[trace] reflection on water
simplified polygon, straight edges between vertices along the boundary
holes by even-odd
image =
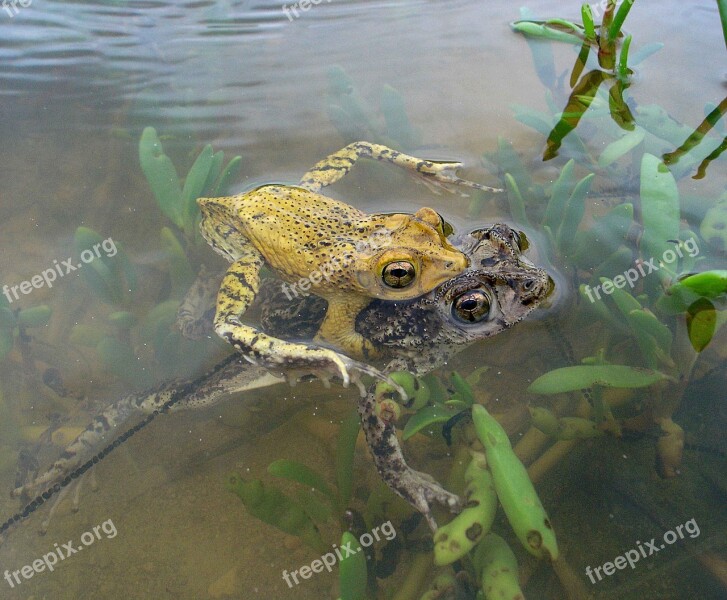
[[[531,260],[550,269],[559,284],[554,310],[538,312],[512,331],[477,346],[447,367],[466,374],[486,363],[491,368],[475,387],[476,400],[513,419],[512,431],[525,432],[526,401],[576,415],[583,405],[564,396],[553,402],[525,391],[538,376],[609,347],[611,361],[639,365],[645,349],[625,335],[622,321],[594,328],[601,316],[574,316],[578,283],[621,247],[629,249],[599,274],[610,278],[632,266],[639,224],[640,159],[598,164],[604,147],[624,133],[609,119],[607,96],[577,128],[584,147],[565,144],[557,160],[542,163],[546,136],[514,118],[528,110],[551,116],[564,108],[574,51],[567,45],[553,45],[556,85],[550,96],[537,76],[528,45],[507,26],[520,15],[510,2],[322,1],[289,21],[280,3],[266,0],[178,2],[64,2],[35,0],[12,16],[0,8],[1,285],[21,283],[73,254],[79,225],[114,240],[135,268],[136,284],[126,278],[117,304],[103,299],[83,273],[70,273],[48,286],[36,286],[11,308],[51,307],[51,320],[27,328],[0,366],[0,489],[11,490],[21,447],[28,471],[49,464],[100,408],[124,394],[174,374],[190,375],[226,352],[222,343],[185,347],[169,331],[185,271],[159,230],[166,225],[176,233],[193,268],[220,263],[208,248],[180,232],[161,212],[139,167],[138,142],[144,127],[153,126],[181,178],[205,144],[243,158],[234,189],[265,181],[294,181],[316,161],[358,136],[388,144],[391,138],[416,155],[465,161],[467,178],[499,186],[506,161],[519,156],[521,174],[509,169],[522,193],[529,226],[518,221],[512,200],[438,196],[379,165],[359,167],[330,193],[367,210],[411,210],[426,204],[440,211],[458,230],[496,221],[518,222],[532,241]],[[10,533],[0,549],[0,571],[19,569],[110,519],[119,533],[12,587],[0,579],[3,598],[134,598],[310,598],[333,597],[337,574],[321,573],[290,590],[281,575],[317,558],[300,540],[252,518],[222,484],[231,471],[262,479],[271,460],[296,457],[334,482],[337,424],[350,413],[352,393],[314,383],[254,391],[216,410],[158,418],[97,467],[98,493],[86,482],[78,515],[63,504],[44,538],[35,534],[49,510],[46,506]],[[692,384],[671,417],[686,433],[684,459],[676,478],[657,478],[654,451],[665,432],[657,427],[586,441],[537,484],[568,561],[589,592],[604,598],[722,598],[718,565],[724,561],[724,407],[724,333],[693,366]],[[665,47],[638,67],[626,104],[647,132],[642,150],[658,156],[674,151],[724,97],[723,43],[713,2],[636,4],[626,24],[636,46],[664,41]],[[713,203],[725,190],[724,157],[712,161],[704,180],[691,179],[689,168],[680,180],[682,228],[704,237],[693,271],[724,268],[719,207]],[[580,233],[598,231],[590,237],[556,236],[560,221],[544,209],[569,157],[578,163],[569,192],[590,170],[597,172]],[[583,573],[691,518],[700,524],[701,533],[595,585]],[[453,457],[440,439],[417,435],[404,446],[410,462],[447,484]],[[551,572],[518,550],[530,597],[556,598],[561,591]],[[381,486],[365,449],[356,453],[354,494],[361,504]],[[533,14],[578,19],[578,2],[529,2]],[[648,387],[629,396],[635,419],[648,412],[658,391]],[[415,554],[401,554],[398,571],[380,587],[402,590]],[[1,520],[15,512],[19,504],[0,493]],[[665,282],[653,274],[641,291],[654,297]],[[403,104],[409,129],[387,117]],[[339,540],[335,518],[322,533],[328,543]],[[718,122],[708,138],[716,145],[725,135],[724,122]],[[106,359],[98,344],[108,337],[117,340]],[[533,458],[548,440],[528,438]],[[636,205],[636,216],[610,212],[626,204]],[[606,402],[625,403],[626,394],[612,393]],[[593,231],[594,216],[612,216]],[[404,508],[392,507],[400,525]],[[673,351],[677,369],[686,360]],[[509,531],[501,517],[496,530]]]

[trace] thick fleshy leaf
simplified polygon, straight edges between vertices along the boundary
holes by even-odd
[[[143,130],[139,145],[139,156],[142,169],[155,197],[158,205],[164,214],[177,226],[181,228],[183,224],[183,206],[181,200],[182,190],[177,172],[170,158],[164,154],[161,143],[154,128],[148,127]]]
[[[46,305],[41,305],[21,310],[17,316],[17,325],[23,327],[38,327],[45,326],[49,321],[51,314],[51,308]]]
[[[323,476],[304,464],[288,459],[280,459],[271,463],[267,469],[270,474],[289,480],[295,481],[307,487],[315,489],[322,493],[329,498],[331,502],[335,502],[335,494],[328,485]]]
[[[576,232],[585,212],[585,200],[590,190],[591,184],[595,174],[591,173],[577,183],[565,207],[563,215],[563,219],[558,229],[557,238],[558,247],[563,254],[570,254],[572,250]]]
[[[686,277],[680,280],[676,285],[685,287],[702,296],[709,298],[716,298],[727,294],[727,270],[711,270]]]
[[[561,21],[557,22],[551,21],[535,21],[524,20],[512,22],[511,26],[514,31],[525,35],[531,37],[563,42],[580,45],[584,39],[584,35],[581,27],[574,23],[569,23],[570,27],[564,27]]]
[[[456,413],[436,404],[435,406],[428,406],[420,410],[409,418],[403,432],[403,439],[406,440],[418,432],[427,427],[440,423],[445,423]]]
[[[590,106],[600,86],[608,75],[602,70],[593,70],[583,76],[573,90],[563,111],[562,116],[549,135],[546,144],[543,160],[549,160],[556,157],[565,137],[576,128],[581,119]]]
[[[510,213],[513,220],[519,225],[529,226],[530,224],[525,211],[525,202],[515,180],[510,173],[505,173],[505,181],[507,192],[507,196],[510,208]]]
[[[572,186],[573,172],[575,162],[572,158],[563,167],[557,179],[553,184],[551,189],[550,198],[543,219],[543,226],[549,227],[552,231],[556,231],[562,220],[564,210],[570,196],[569,189],[570,191]]]
[[[211,145],[207,144],[203,149],[193,164],[186,177],[182,193],[183,218],[185,233],[190,236],[193,232],[193,229],[199,209],[196,202],[197,198],[201,196],[213,165],[213,151]]]
[[[670,241],[679,237],[680,215],[679,194],[675,179],[665,164],[656,156],[649,154],[645,154],[642,159],[641,170],[641,186],[640,191],[642,219],[644,230],[641,242],[642,257],[647,261],[652,258],[658,263],[662,258],[665,251],[671,249],[674,243]],[[666,271],[658,272],[666,277]]]
[[[343,421],[340,427],[337,443],[335,460],[336,466],[336,478],[340,501],[343,506],[348,505],[352,494],[353,484],[353,470],[356,442],[360,429],[360,419],[357,411],[353,410]]]
[[[687,329],[690,341],[692,345],[697,352],[701,352],[710,342],[714,334],[716,328],[717,316],[715,308],[711,302],[705,298],[701,298],[691,305],[688,310],[686,315]]]
[[[232,158],[221,174],[217,183],[213,190],[212,195],[214,197],[218,197],[227,194],[228,188],[232,181],[237,175],[241,167],[241,158],[239,155]]]
[[[638,127],[608,145],[601,154],[598,160],[598,166],[605,167],[611,164],[623,156],[641,143],[645,136],[645,129]]]
[[[654,370],[631,367],[624,365],[578,365],[553,370],[537,378],[528,388],[529,392],[541,394],[554,394],[588,388],[597,385],[606,387],[629,388],[643,388],[669,378],[663,373]]]
[[[353,550],[353,554],[347,553],[339,563],[339,576],[340,600],[365,600],[367,596],[367,560],[366,555],[362,550],[361,545],[354,535],[347,531],[342,534],[340,547]]]

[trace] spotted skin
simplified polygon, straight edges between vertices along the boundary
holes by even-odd
[[[533,311],[549,293],[552,283],[548,275],[522,256],[518,235],[506,225],[496,224],[472,232],[454,241],[470,258],[472,267],[421,298],[402,302],[374,301],[356,317],[356,330],[378,349],[384,372],[407,370],[422,375],[444,364],[474,342],[493,336],[514,325]],[[130,395],[113,404],[97,417],[44,474],[13,491],[13,496],[32,495],[45,488],[67,482],[93,449],[116,436],[116,430],[135,415],[152,415],[174,402],[172,410],[208,408],[233,393],[281,382],[264,368],[244,363],[238,355],[231,355],[205,375],[193,380],[170,382],[140,393]],[[456,512],[461,506],[460,498],[444,489],[427,475],[411,468],[406,462],[399,445],[394,425],[376,417],[374,396],[372,389],[358,404],[364,432],[377,469],[386,483],[425,517],[431,529],[437,529],[431,508],[438,503]],[[301,297],[291,302],[280,289],[278,282],[270,280],[261,288],[261,326],[271,335],[303,340],[315,334],[326,311],[326,300],[313,296]],[[459,297],[473,292],[489,297],[489,310],[478,320],[465,319],[455,311]],[[196,319],[203,320],[210,316],[204,301],[188,305],[197,309]]]
[[[285,371],[293,370],[340,377],[347,386],[352,371],[357,379],[362,372],[382,376],[358,361],[376,358],[377,349],[355,330],[355,318],[372,299],[407,300],[427,293],[445,281],[464,271],[468,264],[466,256],[451,245],[445,237],[441,217],[430,208],[423,208],[413,214],[367,214],[353,207],[317,193],[320,189],[337,181],[347,173],[359,158],[365,157],[385,161],[408,170],[433,183],[486,188],[457,177],[454,173],[460,163],[440,163],[419,159],[376,144],[357,142],[335,153],[317,164],[303,176],[299,186],[265,185],[241,195],[221,198],[199,198],[198,203],[202,212],[201,233],[213,248],[232,263],[219,288],[213,329],[255,364]],[[260,270],[264,263],[288,284],[296,284],[304,277],[306,290],[328,301],[328,309],[312,343],[298,344],[272,337],[254,327],[242,323],[241,318],[258,293]],[[385,275],[387,267],[393,264],[412,265],[412,280],[403,286],[392,285]],[[182,330],[186,333],[198,334],[182,313]],[[292,295],[300,293],[291,286]]]

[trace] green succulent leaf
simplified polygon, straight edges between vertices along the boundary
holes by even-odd
[[[160,209],[177,227],[182,228],[184,223],[183,219],[182,190],[177,172],[171,160],[163,151],[162,145],[154,128],[148,127],[143,130],[139,145],[139,156],[142,169],[154,195]]]
[[[438,423],[446,423],[455,413],[440,405],[433,406],[427,406],[420,410],[410,417],[405,426],[403,432],[403,439],[407,440],[415,434],[424,429]]]
[[[527,36],[555,41],[564,42],[579,45],[583,42],[584,36],[582,28],[578,24],[560,20],[543,21],[525,20],[519,20],[511,23],[511,28],[516,32]]]
[[[505,181],[510,209],[510,213],[513,219],[517,224],[522,225],[529,226],[530,224],[525,211],[525,202],[522,196],[515,180],[510,173],[505,173]]]
[[[593,101],[599,88],[608,75],[603,71],[597,69],[583,75],[571,93],[560,119],[549,134],[546,144],[543,160],[549,160],[556,157],[563,141],[569,133],[575,129]]]
[[[218,151],[212,155],[212,159],[207,177],[204,184],[200,196],[207,196],[214,188],[213,186],[220,176],[224,160],[224,151]]]
[[[307,487],[315,489],[322,493],[334,504],[336,500],[335,494],[328,485],[322,475],[305,465],[296,461],[287,459],[280,459],[270,464],[267,469],[269,473],[275,476],[297,482]]]
[[[690,341],[695,351],[700,352],[710,343],[716,329],[717,319],[717,314],[714,306],[710,301],[705,298],[701,298],[694,303],[688,308],[686,316],[687,329]]]
[[[590,388],[595,385],[620,388],[638,388],[647,387],[663,380],[670,379],[668,375],[654,370],[620,365],[578,365],[553,370],[537,378],[528,388],[528,392],[548,395]]]
[[[340,547],[353,549],[354,554],[347,553],[339,563],[339,574],[340,600],[365,600],[367,596],[366,594],[367,584],[367,560],[359,542],[353,534],[347,531],[342,534]]]
[[[227,165],[221,175],[212,193],[212,197],[217,197],[224,196],[228,191],[228,187],[240,171],[242,160],[240,156],[235,156]]]
[[[641,211],[644,230],[641,242],[642,256],[647,260],[653,258],[659,261],[666,250],[671,248],[672,244],[671,240],[677,239],[679,235],[680,215],[679,194],[675,179],[665,164],[656,156],[649,154],[645,154],[642,159],[641,170]],[[666,272],[660,271],[663,277]]]
[[[635,0],[625,0],[620,5],[612,21],[609,26],[608,35],[609,40],[615,41],[619,36],[624,22],[631,9],[632,6]]]
[[[712,270],[688,276],[682,279],[672,287],[672,291],[676,286],[681,286],[689,289],[695,293],[701,296],[712,299],[727,295],[727,270]]]
[[[189,236],[193,235],[196,218],[199,210],[196,201],[201,195],[205,187],[213,162],[213,151],[211,145],[207,144],[204,148],[195,161],[187,174],[182,192],[183,220],[185,233]]]
[[[21,327],[39,327],[47,325],[51,315],[51,308],[46,305],[41,305],[21,310],[17,316],[17,324]]]
[[[639,127],[627,133],[617,140],[608,145],[601,154],[598,160],[598,165],[605,168],[638,146],[643,140],[645,136],[645,130]]]
[[[341,505],[347,505],[351,498],[353,487],[354,462],[356,442],[361,427],[359,415],[357,411],[353,410],[343,421],[339,430],[335,461],[336,465],[336,478]]]
[[[471,385],[466,379],[461,376],[458,372],[454,371],[451,375],[451,382],[456,391],[459,398],[469,406],[471,406],[475,401]]]
[[[585,200],[589,192],[595,174],[591,173],[579,181],[569,198],[564,210],[563,219],[558,229],[557,238],[557,244],[562,253],[567,255],[571,253],[576,233],[585,211]]]
[[[164,251],[169,262],[169,270],[172,290],[171,297],[181,298],[187,291],[196,277],[184,250],[178,239],[171,229],[164,227],[160,233],[161,244]]]

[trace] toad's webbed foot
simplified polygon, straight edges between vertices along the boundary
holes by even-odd
[[[392,471],[386,472],[380,471],[381,476],[392,489],[422,514],[433,532],[437,530],[437,525],[432,514],[432,507],[437,504],[442,506],[454,513],[460,512],[463,507],[462,500],[456,495],[447,491],[436,482],[432,477],[425,473],[417,471],[407,466],[405,470],[401,472]]]
[[[459,188],[463,187],[496,193],[504,192],[501,188],[496,188],[473,182],[462,178],[457,175],[458,169],[462,167],[462,163],[458,162],[449,162],[423,161],[417,168],[418,181],[427,186],[433,193],[438,194],[441,190],[466,196]]]
[[[375,414],[375,400],[373,392],[369,394],[359,402],[359,413],[368,445],[379,473],[388,486],[423,515],[432,531],[437,531],[437,525],[432,513],[433,506],[439,504],[454,512],[459,512],[464,504],[460,498],[444,489],[429,476],[411,468],[404,459],[393,424],[385,422]]]
[[[384,373],[376,368],[326,348],[311,348],[300,361],[286,359],[283,367],[282,360],[269,359],[258,361],[245,357],[250,361],[265,367],[275,372],[280,371],[292,386],[301,379],[313,376],[319,379],[328,387],[331,379],[335,378],[340,380],[343,386],[347,387],[352,383],[359,389],[362,397],[366,396],[366,390],[361,377],[367,375],[375,379],[386,382],[397,390],[403,400],[409,399],[403,388]]]

